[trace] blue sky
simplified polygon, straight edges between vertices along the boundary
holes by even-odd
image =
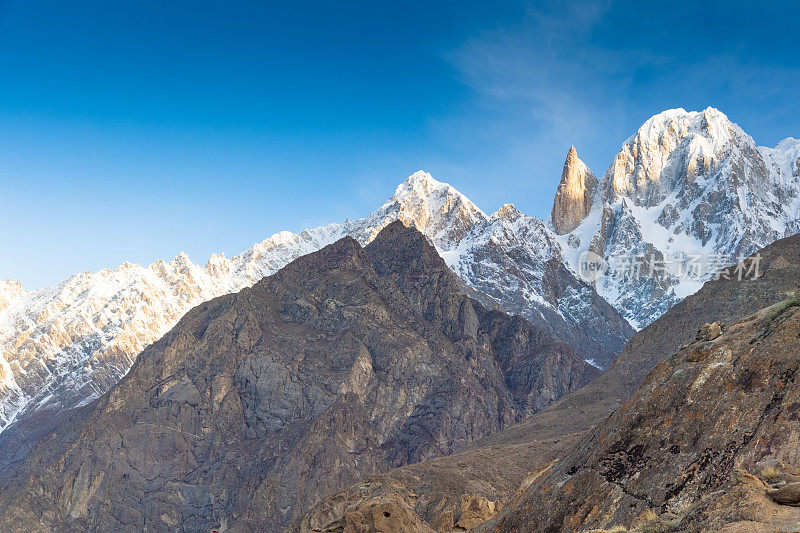
[[[113,266],[127,260],[145,264],[183,251],[202,264],[214,250],[234,254],[275,232],[364,216],[381,204],[407,175],[421,168],[456,186],[488,213],[508,201],[531,215],[547,216],[569,144],[598,174],[604,172],[620,144],[648,117],[664,109],[719,107],[763,145],[773,145],[786,136],[800,137],[800,2],[493,2],[447,1],[403,2],[83,1],[64,2],[0,0],[0,278],[20,279],[29,288],[54,283],[75,272]]]

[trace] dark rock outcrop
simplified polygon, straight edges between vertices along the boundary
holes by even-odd
[[[460,282],[421,234],[397,222],[386,227],[374,242],[363,249],[350,237],[300,259],[248,289],[209,301],[190,311],[171,332],[142,352],[125,378],[97,401],[79,411],[33,449],[14,476],[7,473],[0,489],[0,526],[18,531],[201,530],[218,531],[277,530],[319,499],[364,476],[444,454],[512,424],[585,384],[598,373],[566,344],[552,338],[522,319],[489,310],[462,294]],[[407,523],[400,507],[388,507],[375,514],[354,516],[365,523]]]

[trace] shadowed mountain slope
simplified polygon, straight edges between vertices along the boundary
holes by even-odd
[[[509,314],[520,315],[550,335],[576,347],[585,358],[605,367],[621,350],[635,332],[619,313],[564,265],[559,245],[543,221],[524,215],[508,204],[490,216],[450,185],[438,181],[425,172],[416,172],[403,181],[387,201],[365,218],[307,229],[297,234],[282,231],[231,258],[214,253],[205,265],[194,264],[185,253],[178,254],[172,261],[158,261],[148,266],[125,263],[118,268],[76,274],[54,286],[26,292],[17,281],[0,282],[0,438],[15,445],[10,452],[0,453],[0,467],[21,459],[40,436],[49,433],[72,408],[92,402],[112,387],[127,373],[139,353],[173,328],[185,313],[204,301],[249,287],[298,258],[348,236],[363,246],[371,242],[385,226],[396,220],[420,230],[463,281],[465,289],[487,307],[499,306]]]

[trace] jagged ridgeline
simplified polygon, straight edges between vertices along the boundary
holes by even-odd
[[[395,218],[416,226],[432,240],[449,265],[469,285],[512,314],[520,314],[577,348],[586,358],[605,368],[633,333],[620,314],[636,326],[647,325],[677,301],[696,290],[714,271],[691,281],[664,271],[627,280],[603,278],[592,288],[573,276],[581,253],[590,250],[605,258],[631,255],[679,264],[698,254],[730,261],[797,230],[800,142],[788,138],[774,148],[757,147],[752,139],[720,112],[710,108],[702,112],[669,111],[651,118],[626,142],[601,180],[582,163],[573,147],[569,152],[553,207],[552,227],[507,205],[489,217],[452,187],[419,172],[409,178],[381,208],[365,219],[306,230],[300,234],[280,233],[230,260],[215,254],[204,267],[195,265],[184,255],[145,267],[126,264],[115,270],[78,274],[53,287],[27,292],[11,281],[0,286],[0,426],[4,427],[41,409],[58,412],[92,400],[119,380],[145,346],[162,336],[191,307],[210,298],[249,286],[292,260],[349,234],[363,245]]]
[[[553,228],[559,236],[567,263],[575,267],[581,254],[590,251],[612,264],[622,264],[632,257],[636,276],[605,276],[597,281],[596,290],[638,328],[646,326],[678,301],[692,293],[724,267],[735,263],[778,239],[800,232],[800,140],[788,138],[773,148],[757,146],[753,139],[721,112],[710,107],[702,112],[687,112],[682,109],[667,111],[648,119],[635,134],[626,140],[601,180],[597,178],[578,157],[573,147],[569,152],[552,211]],[[688,269],[697,275],[684,275]]]
[[[348,235],[365,245],[387,224],[396,218],[423,231],[451,267],[487,306],[495,305],[526,318],[577,349],[586,358],[605,368],[634,333],[625,319],[638,328],[648,324],[676,302],[697,290],[718,268],[781,237],[798,231],[800,140],[786,139],[773,148],[760,147],[722,112],[709,108],[702,112],[668,111],[652,117],[624,144],[602,179],[595,176],[580,160],[574,148],[569,151],[549,222],[526,216],[509,204],[488,216],[455,189],[420,171],[400,185],[391,199],[365,219],[310,229],[298,234],[281,232],[230,259],[215,254],[204,267],[193,264],[185,254],[144,267],[127,263],[114,270],[77,274],[52,287],[27,292],[16,282],[0,283],[0,431],[17,421],[17,434],[0,436],[0,444],[11,441],[16,453],[27,449],[20,437],[40,432],[66,410],[87,403],[107,390],[126,373],[139,351],[168,331],[186,311],[202,301],[247,287],[294,259]],[[580,255],[590,250],[605,259],[632,257],[642,268],[636,278],[603,277],[591,287],[576,277]],[[704,270],[696,279],[674,274],[697,256],[705,257]],[[645,266],[666,263],[672,268],[650,272]],[[0,449],[0,465],[10,458]]]
[[[33,449],[12,480],[7,474],[0,490],[0,526],[17,531],[211,530],[218,529],[276,531],[313,502],[358,479],[400,465],[442,455],[521,420],[595,378],[600,373],[569,346],[521,318],[488,309],[462,293],[463,284],[420,232],[394,221],[364,249],[350,236],[293,262],[275,274],[238,293],[216,298],[193,309],[163,338],[143,351],[123,380],[95,402],[81,410]]]

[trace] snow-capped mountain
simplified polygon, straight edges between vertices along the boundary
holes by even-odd
[[[635,326],[644,327],[680,299],[692,293],[723,267],[782,237],[800,231],[800,140],[788,138],[773,148],[759,147],[741,128],[716,109],[709,108],[701,112],[687,112],[682,109],[664,111],[645,122],[635,135],[626,140],[602,180],[597,180],[571,149],[553,207],[552,223],[570,265],[577,271],[587,251],[598,255],[614,274],[597,278],[596,289]]]
[[[58,285],[26,293],[17,291],[0,317],[0,429],[41,409],[63,410],[89,402],[110,388],[127,372],[138,352],[172,328],[186,311],[205,300],[247,287],[299,257],[349,235],[366,245],[381,229],[396,219],[415,226],[429,238],[448,264],[485,303],[501,305],[510,312],[525,316],[548,332],[574,345],[583,356],[605,365],[623,346],[634,332],[620,315],[562,263],[559,244],[541,220],[523,215],[508,204],[490,217],[450,185],[438,182],[425,172],[416,172],[399,186],[391,198],[365,219],[308,229],[298,234],[281,232],[230,259],[214,254],[204,266],[196,265],[182,252],[170,262],[160,261],[146,267],[127,263],[113,270],[76,274]]]
[[[496,212],[474,224],[461,241],[439,250],[448,265],[470,286],[500,303],[507,312],[524,316],[550,334],[571,344],[598,366],[604,367],[619,353],[633,333],[631,326],[588,284],[580,279],[565,265],[560,246],[552,231],[539,219],[522,214],[512,204],[506,204]]]

